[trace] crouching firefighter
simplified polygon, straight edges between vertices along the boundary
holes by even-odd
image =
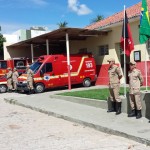
[[[122,74],[120,68],[116,65],[115,64],[115,60],[114,58],[110,58],[108,61],[109,63],[109,67],[108,71],[109,77],[109,89],[111,104],[111,108],[107,110],[109,111],[106,112],[116,112],[116,115],[119,115],[121,112],[121,100],[119,95],[120,87],[120,79],[122,78]]]
[[[33,78],[34,74],[32,70],[30,69],[30,65],[27,65],[26,69],[27,73],[27,84],[29,91],[28,95],[29,94],[33,94],[34,93],[33,82]]]

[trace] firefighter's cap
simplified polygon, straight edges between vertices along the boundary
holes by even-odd
[[[27,65],[26,68],[29,68],[30,66],[31,65]]]
[[[18,69],[16,68],[12,69],[15,71]]]
[[[115,59],[114,58],[110,58],[106,61],[108,62],[112,62],[111,61],[115,62]]]
[[[134,61],[130,61],[130,63],[128,64],[132,65],[136,65],[136,62]]]
[[[10,66],[9,68],[8,66],[7,70],[11,70]]]

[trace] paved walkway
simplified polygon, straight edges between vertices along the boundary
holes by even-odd
[[[38,111],[60,118],[71,121],[86,125],[87,126],[91,127],[104,132],[108,133],[125,137],[145,144],[150,145],[150,124],[146,118],[137,119],[135,118],[129,118],[128,119],[127,114],[123,113],[117,116],[113,113],[107,113],[105,109],[98,108],[81,104],[77,103],[70,102],[65,100],[53,98],[50,98],[50,95],[53,94],[63,92],[66,90],[63,90],[59,91],[47,92],[40,94],[36,94],[27,96],[23,94],[18,94],[14,93],[9,98],[10,94],[7,98],[5,98],[6,101],[32,109]],[[82,90],[86,88],[84,88],[80,88],[81,91]],[[91,87],[94,88],[101,88],[99,87]],[[75,90],[79,90],[79,89],[73,89]]]

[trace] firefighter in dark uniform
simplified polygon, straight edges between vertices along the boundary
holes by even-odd
[[[7,81],[8,92],[12,92],[12,69],[9,67],[7,68],[8,72],[6,75]]]
[[[34,73],[33,72],[30,68],[30,65],[27,65],[26,69],[27,73],[27,85],[29,90],[29,94],[33,94],[34,93],[33,80]]]
[[[132,117],[136,116],[136,119],[138,119],[142,117],[141,111],[142,107],[140,96],[140,86],[144,85],[143,84],[143,78],[140,70],[136,69],[136,62],[132,61],[130,63],[130,71],[128,72],[129,82],[129,92],[130,104],[132,112],[129,115],[128,113],[128,117]]]
[[[109,89],[111,104],[111,109],[110,109],[106,112],[116,112],[116,115],[119,115],[121,112],[121,99],[119,95],[120,87],[120,79],[122,78],[122,74],[120,69],[121,68],[116,65],[115,64],[115,60],[114,58],[110,58],[109,60],[108,58],[109,66],[108,72],[109,76]]]

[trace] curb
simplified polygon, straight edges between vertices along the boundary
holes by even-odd
[[[51,95],[48,97],[53,98],[60,99],[72,102],[86,105],[95,107],[99,108],[106,109],[108,108],[108,104],[107,100],[102,100],[90,99],[77,97],[69,96],[55,95]]]
[[[91,99],[78,97],[68,96],[59,95],[53,94],[55,95],[51,95],[48,97],[53,98],[68,101],[81,104],[90,106],[98,108],[104,109],[106,110],[111,109],[111,102],[109,98],[106,100],[101,100]],[[125,103],[127,103],[126,99],[122,97],[122,111],[123,113],[127,113],[127,108],[124,106],[128,105]]]
[[[146,145],[149,146],[150,146],[150,140],[145,139],[140,137],[132,136],[134,135],[126,134],[126,133],[111,129],[108,128],[103,126],[98,125],[88,122],[77,119],[70,117],[55,113],[56,112],[48,111],[40,108],[29,106],[31,105],[26,105],[18,102],[17,100],[4,98],[4,101],[9,103],[12,104],[25,107],[30,109],[33,110],[43,113],[48,114],[46,115],[52,116],[63,119],[69,121],[81,124],[82,125],[90,127],[102,132],[110,134],[119,136],[127,138],[135,141]]]

